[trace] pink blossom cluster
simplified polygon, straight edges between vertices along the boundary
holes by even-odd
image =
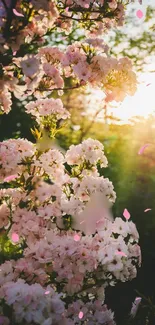
[[[4,32],[7,27],[7,21],[8,17],[7,15],[7,11],[3,4],[1,5],[0,10],[0,19],[2,19],[1,28],[0,33],[1,31],[1,36],[0,40],[2,52],[10,48],[15,52],[19,50],[21,45],[25,43],[29,44],[36,39],[36,44],[41,44],[45,42],[43,38],[49,30],[53,28],[55,23],[59,16],[59,12],[56,5],[56,2],[52,0],[48,1],[30,1],[27,5],[21,1],[23,0],[18,0],[14,9],[12,13],[11,28],[7,31],[8,33],[7,37]],[[11,6],[11,2],[7,1],[6,6],[7,4],[8,8]],[[23,21],[25,24],[25,19],[28,22],[21,27]],[[6,38],[8,39],[6,43]]]
[[[89,176],[83,176],[82,181],[77,178],[72,178],[71,180],[70,189],[64,191],[61,202],[63,209],[67,214],[72,215],[81,213],[84,209],[86,204],[90,199],[95,192],[99,193],[103,193],[108,199],[111,204],[115,202],[116,196],[115,192],[114,192],[112,183],[107,178],[101,177],[96,176],[96,177],[87,175]]]
[[[5,226],[9,224],[9,216],[10,212],[5,202],[9,199],[9,207],[11,211],[12,226],[9,233],[9,237],[14,232],[27,239],[27,241],[36,241],[37,238],[43,238],[46,227],[52,227],[52,218],[57,218],[58,224],[62,226],[62,214],[68,214],[73,215],[84,210],[86,204],[90,199],[91,195],[96,192],[105,194],[108,199],[111,203],[115,202],[116,195],[113,189],[112,183],[106,178],[99,176],[96,164],[107,167],[107,160],[104,154],[104,147],[99,141],[90,139],[84,140],[81,146],[71,146],[64,156],[56,149],[49,149],[44,152],[38,152],[37,146],[26,140],[22,139],[10,140],[2,141],[0,149],[1,175],[1,179],[9,182],[14,181],[17,187],[22,181],[23,186],[19,189],[11,189],[1,190],[0,194],[3,204],[1,208],[2,213],[0,213],[1,224]],[[76,161],[70,171],[70,176],[66,171],[64,164],[66,161],[69,166],[75,155],[76,147],[79,154],[78,167]],[[44,181],[44,177],[50,180],[55,184],[49,184]],[[19,208],[20,201],[25,204],[25,208]],[[92,157],[90,155],[90,148],[94,153]]]
[[[70,116],[60,99],[51,98],[54,90],[58,91],[58,95],[62,95],[64,91],[89,85],[103,90],[106,95],[106,101],[122,101],[127,94],[133,95],[136,89],[136,76],[133,72],[131,62],[126,58],[116,59],[109,56],[107,47],[102,40],[96,38],[112,26],[121,25],[124,17],[124,1],[110,0],[62,0],[16,1],[16,7],[11,9],[10,25],[7,25],[9,1],[4,0],[0,8],[1,45],[2,61],[0,87],[0,111],[8,114],[11,108],[11,94],[21,100],[26,99],[26,111],[38,123],[32,132],[36,139],[35,144],[25,139],[9,139],[0,143],[0,229],[9,243],[19,252],[9,259],[5,258],[0,267],[0,324],[9,325],[16,323],[23,325],[69,325],[80,324],[91,325],[96,324],[115,325],[114,315],[104,303],[107,286],[130,280],[136,277],[137,269],[141,264],[141,252],[138,243],[139,237],[135,224],[130,220],[130,215],[114,219],[109,209],[115,201],[116,195],[112,182],[99,174],[99,168],[106,168],[108,163],[104,153],[104,146],[97,140],[87,139],[77,146],[72,145],[65,154],[53,146],[53,139],[61,127],[62,122]],[[42,47],[47,39],[43,37],[62,30],[66,36],[72,31],[72,27],[79,27],[79,21],[86,34],[87,40],[83,42],[76,42],[64,48],[54,46]],[[35,53],[21,55],[21,45],[25,48],[30,44],[35,47]],[[11,62],[4,60],[12,50]],[[29,101],[29,95],[33,95],[34,101]],[[6,250],[2,242],[1,251]],[[5,310],[9,309],[9,316]]]
[[[78,1],[68,0],[59,1],[51,0],[37,1],[33,0],[26,4],[19,0],[16,4],[16,8],[13,7],[11,25],[9,30],[7,30],[7,18],[7,11],[4,4],[5,2],[1,4],[0,13],[3,18],[1,26],[2,32],[2,52],[8,51],[12,50],[13,55],[11,64],[7,65],[4,61],[0,83],[2,89],[0,92],[0,109],[2,113],[9,113],[11,106],[11,92],[18,98],[23,99],[32,94],[40,99],[45,98],[55,88],[60,95],[65,88],[65,82],[66,78],[72,78],[76,83],[78,87],[89,84],[87,85],[103,89],[107,97],[106,101],[122,101],[126,95],[133,95],[136,90],[136,77],[132,69],[131,62],[127,59],[116,60],[107,54],[108,49],[101,39],[96,39],[97,35],[101,35],[105,30],[110,28],[114,24],[121,24],[124,14],[124,9],[125,3],[116,0],[102,1],[82,0]],[[63,51],[55,47],[48,47],[39,49],[40,45],[44,45],[44,36],[54,30],[61,31],[72,31],[72,22],[83,22],[82,28],[89,30],[87,43],[83,44],[76,42]],[[20,57],[18,53],[21,45],[29,44],[36,41],[38,48],[38,54],[27,54]],[[22,75],[15,76],[19,67],[21,70]],[[10,8],[11,2],[7,0],[6,7]],[[97,48],[99,52],[94,51],[93,47]],[[87,12],[87,19],[84,18]],[[104,53],[101,53],[101,48]],[[22,29],[22,23],[24,24]]]
[[[36,121],[40,124],[44,123],[45,122],[47,117],[53,119],[54,119],[55,117],[56,121],[69,118],[70,114],[69,113],[63,106],[63,104],[61,100],[59,99],[48,98],[44,99],[39,99],[34,102],[29,102],[26,106],[26,112],[31,114],[36,117]]]
[[[100,324],[117,325],[114,321],[114,315],[111,310],[108,310],[106,305],[103,305],[101,301],[97,300],[96,299],[94,303],[90,302],[84,304],[80,299],[78,300],[72,304],[70,304],[67,311],[67,315],[73,320],[73,324],[77,324],[80,325],[82,320],[85,324],[93,324],[95,325]]]
[[[22,168],[20,164],[26,159],[33,156],[35,149],[34,144],[30,142],[26,139],[10,139],[2,142],[1,141],[0,148],[0,164],[1,168],[0,175],[1,178],[7,176],[11,174],[16,174],[22,172]]]
[[[102,168],[103,167],[107,167],[108,163],[107,159],[104,154],[104,149],[103,145],[99,141],[91,139],[86,139],[88,140],[84,140],[81,144],[74,146],[76,145],[71,145],[70,149],[67,151],[66,156],[66,161],[68,164],[69,165],[81,165],[85,163],[89,163],[93,165],[95,165],[99,162]]]
[[[61,0],[44,0],[40,1],[32,0],[28,3],[24,3],[20,0],[16,2],[15,8],[12,8],[11,25],[7,27],[8,15],[8,10],[12,3],[8,0],[6,0],[0,4],[0,19],[1,35],[0,40],[2,52],[11,47],[13,51],[17,51],[23,43],[31,43],[32,41],[39,45],[45,42],[44,37],[47,33],[52,31],[52,29],[56,28],[61,31],[62,30],[66,32],[71,31],[73,26],[73,22],[77,24],[83,22],[83,27],[88,30],[88,33],[96,37],[96,35],[100,35],[113,26],[122,25],[124,20],[126,2],[124,0],[121,4],[119,0],[107,0],[109,1],[101,0]],[[84,17],[87,13],[87,18]]]
[[[111,182],[106,178],[100,176],[97,168],[98,164],[103,167],[107,167],[107,160],[104,154],[104,147],[99,141],[91,139],[84,140],[82,144],[75,146],[71,146],[64,156],[57,149],[50,149],[40,153],[35,145],[23,139],[7,140],[1,143],[1,159],[3,175],[7,175],[13,171],[17,174],[6,178],[8,183],[14,184],[14,188],[2,189],[0,193],[1,204],[0,209],[0,227],[6,231],[8,238],[16,245],[27,245],[22,250],[22,256],[16,262],[12,259],[3,263],[0,267],[0,288],[1,296],[7,305],[11,306],[12,318],[23,324],[66,324],[80,324],[84,320],[86,324],[108,324],[114,325],[113,314],[103,305],[105,294],[105,290],[108,285],[114,285],[118,280],[123,282],[134,278],[141,263],[141,252],[138,244],[139,236],[136,228],[133,222],[128,220],[124,221],[119,217],[114,220],[106,218],[104,209],[98,212],[97,207],[91,213],[86,221],[90,225],[102,217],[102,221],[87,232],[87,227],[78,227],[81,214],[85,209],[93,194],[97,193],[105,196],[111,204],[115,201],[116,196]],[[83,291],[89,296],[91,294],[102,302],[97,308],[96,302],[83,304]],[[67,296],[74,297],[76,294],[81,300],[80,305],[73,303],[69,307],[65,307]],[[23,161],[18,170],[15,165]],[[66,162],[70,168],[70,172],[66,171]],[[13,152],[16,160],[12,163]],[[60,297],[56,292],[62,292]],[[46,178],[53,182],[46,182]],[[16,235],[17,240],[13,241]],[[7,319],[3,320],[7,323]]]
[[[25,324],[31,324],[33,323],[43,325],[49,325],[56,324],[58,325],[63,324],[64,317],[63,316],[64,310],[65,310],[63,301],[60,299],[61,295],[56,293],[50,285],[45,288],[43,288],[40,284],[36,283],[31,285],[27,284],[23,279],[18,279],[17,282],[13,282],[9,281],[1,287],[1,299],[5,299],[5,301],[8,305],[12,307],[13,319],[19,323],[25,322]]]
[[[137,81],[136,76],[132,69],[131,61],[127,58],[116,59],[111,57],[107,54],[94,49],[91,44],[76,42],[74,44],[67,47],[65,52],[56,47],[51,47],[41,48],[37,55],[27,55],[21,58],[19,57],[13,59],[14,65],[13,70],[20,68],[23,76],[24,85],[18,85],[18,79],[10,76],[5,89],[8,95],[6,100],[3,92],[0,94],[1,110],[7,113],[11,110],[11,99],[10,92],[13,92],[18,99],[20,96],[24,98],[32,94],[41,101],[31,102],[26,106],[26,112],[33,114],[39,123],[41,118],[44,115],[54,114],[54,110],[62,118],[66,118],[70,115],[65,110],[59,99],[46,98],[53,90],[57,90],[60,96],[66,88],[65,81],[69,78],[75,81],[76,79],[77,88],[85,85],[85,86],[89,85],[97,89],[101,88],[105,92],[107,101],[123,101],[126,95],[134,95],[137,85]],[[5,69],[6,77],[9,72]],[[43,102],[43,98],[47,100]],[[106,50],[105,45],[103,50]]]
[[[44,288],[39,284],[33,284],[29,285],[22,279],[18,279],[17,282],[9,281],[1,287],[1,296],[5,301],[11,308],[12,315],[12,319],[18,323],[26,325],[30,324],[51,325],[70,325],[79,324],[79,325],[83,323],[87,325],[92,324],[101,324],[116,325],[113,318],[114,316],[110,309],[109,311],[106,305],[103,305],[101,301],[95,300],[94,304],[91,302],[84,304],[80,299],[72,303],[74,304],[69,304],[68,311],[65,310],[64,303],[61,299],[62,294],[58,294],[53,290],[52,286],[49,285]],[[11,324],[8,317],[0,316],[0,320],[5,325]]]
[[[105,92],[107,101],[123,101],[126,95],[133,95],[136,90],[136,86],[137,82],[135,73],[133,72],[131,63],[129,59],[125,58],[118,60],[109,56],[107,46],[96,34],[102,34],[106,29],[111,27],[112,22],[120,23],[124,14],[124,4],[117,0],[103,1],[96,0],[76,1],[70,0],[66,1],[31,1],[26,6],[19,0],[16,5],[13,12],[12,23],[15,27],[15,31],[13,32],[14,28],[10,27],[10,30],[13,35],[7,38],[7,44],[4,38],[5,44],[3,50],[7,52],[11,48],[13,53],[12,62],[8,65],[4,62],[2,69],[2,76],[0,82],[2,90],[0,93],[0,108],[3,113],[9,113],[11,106],[11,92],[18,98],[23,99],[32,94],[41,100],[51,94],[52,90],[57,90],[60,96],[66,88],[66,80],[70,77],[77,87],[90,85],[96,88],[101,88]],[[58,47],[39,47],[45,43],[43,37],[48,32],[54,29],[59,30],[72,31],[72,19],[83,22],[82,28],[88,28],[89,32],[87,36],[89,37],[84,43],[76,42],[63,50]],[[20,56],[20,46],[36,41],[38,48],[38,54],[28,54]],[[27,19],[27,23],[21,29],[22,20]],[[2,14],[6,11],[2,3]],[[86,23],[83,17],[87,13]],[[18,31],[18,22],[19,24],[19,34]],[[30,18],[32,13],[33,19]],[[39,120],[39,115],[36,116]],[[10,5],[8,0],[8,6]],[[49,106],[46,110],[49,110]]]
[[[56,273],[54,283],[60,283],[63,291],[71,295],[80,292],[84,286],[87,287],[91,279],[91,275],[95,272],[98,279],[102,279],[105,287],[110,284],[113,285],[117,280],[124,281],[133,279],[137,273],[135,265],[140,265],[141,259],[140,249],[137,243],[139,237],[135,225],[131,222],[124,221],[120,218],[117,218],[113,223],[109,221],[105,223],[95,236],[81,236],[77,242],[75,239],[75,232],[62,233],[51,230],[46,233],[46,238],[39,241],[35,244],[30,244],[25,250],[25,256],[36,260],[40,263],[49,263],[49,271],[47,267],[48,274]],[[130,238],[127,243],[125,239],[128,235]],[[117,234],[118,238],[114,239],[114,234]]]

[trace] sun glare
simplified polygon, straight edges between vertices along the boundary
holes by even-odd
[[[150,114],[154,113],[155,111],[155,73],[149,73],[143,75],[143,82],[138,85],[137,90],[134,96],[127,96],[123,102],[116,108],[112,109],[114,116],[118,117],[124,122],[128,122],[131,117],[136,116],[141,116],[146,117]]]
[[[146,73],[142,74],[137,87],[137,90],[134,96],[127,96],[123,102],[122,103],[118,103],[114,102],[112,103],[110,108],[108,108],[108,115],[111,114],[115,117],[121,119],[120,124],[129,123],[129,121],[132,117],[137,116],[141,116],[146,117],[150,114],[151,114],[155,113],[155,73]],[[104,106],[104,95],[102,91],[94,91],[92,96],[95,100],[95,97],[98,103],[100,98],[101,105]],[[103,119],[103,111],[101,111],[96,120],[102,121]],[[97,105],[92,105],[92,116],[95,113]]]

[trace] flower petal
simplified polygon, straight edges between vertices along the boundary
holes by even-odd
[[[78,316],[80,320],[81,319],[83,318],[83,313],[84,312],[80,311]]]
[[[127,221],[128,220],[130,219],[130,214],[128,210],[126,209],[124,209],[123,215]]]
[[[143,211],[145,212],[147,212],[153,209],[148,208]]]
[[[13,11],[14,15],[18,16],[19,17],[24,17],[24,15],[20,13],[14,8]]]
[[[144,16],[143,12],[141,10],[137,10],[136,12],[136,16],[140,19]]]
[[[15,243],[17,243],[19,240],[19,235],[17,233],[13,233],[11,237],[12,241]]]
[[[149,145],[150,144],[146,144],[142,146],[139,151],[138,154],[141,155],[144,151]]]

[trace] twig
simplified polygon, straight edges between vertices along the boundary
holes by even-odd
[[[47,88],[43,89],[37,88],[35,89],[41,92],[44,91],[48,91],[61,90],[65,91],[79,88],[83,86],[83,85],[78,84],[78,85],[72,87],[60,88],[55,88],[51,89]]]
[[[63,15],[64,14],[60,14],[61,17],[65,19],[68,19],[78,21],[101,21],[101,18],[100,17],[96,18],[76,18],[71,16],[71,17]]]
[[[95,119],[98,115],[103,109],[103,107],[101,107],[95,114],[92,121],[91,122],[86,129],[82,132],[81,131],[80,142],[84,139],[83,138],[91,128],[93,126]]]
[[[6,4],[5,1],[6,0],[2,0],[2,2],[7,12],[8,12],[8,8],[9,9]]]

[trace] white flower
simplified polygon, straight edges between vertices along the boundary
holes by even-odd
[[[135,225],[132,221],[128,222],[129,232],[129,234],[133,237],[131,238],[135,241],[138,241],[139,239],[139,235]]]
[[[120,218],[116,218],[113,224],[112,228],[112,232],[115,233],[122,235],[124,237],[126,237],[129,233],[129,223],[124,221]]]

